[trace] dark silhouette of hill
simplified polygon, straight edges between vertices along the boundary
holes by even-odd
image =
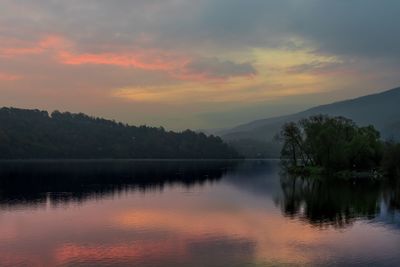
[[[273,138],[279,131],[282,125],[286,122],[299,120],[313,115],[322,114],[332,116],[343,116],[351,119],[361,126],[373,125],[380,131],[383,138],[398,140],[400,139],[400,87],[380,93],[369,95],[349,100],[337,102],[331,104],[319,106],[297,113],[290,115],[259,120],[254,121],[246,124],[240,125],[231,129],[219,132],[223,139],[229,141],[245,139],[250,139],[267,142],[271,142]]]
[[[157,128],[144,126],[136,127],[100,118],[95,118],[81,113],[75,114],[67,112],[63,113],[55,111],[49,115],[47,111],[19,109],[15,108],[0,108],[0,158],[7,159],[53,159],[122,158],[239,158],[238,153],[219,137],[206,135],[188,130],[179,133]]]

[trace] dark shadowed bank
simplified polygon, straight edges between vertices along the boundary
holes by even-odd
[[[137,158],[166,158],[199,159],[203,158],[218,159],[225,159],[240,158],[240,156],[232,147],[225,143],[218,137],[212,135],[208,136],[188,130],[181,132],[166,131],[163,127],[158,128],[143,126],[138,127],[100,118],[91,117],[81,113],[75,114],[67,112],[63,113],[55,111],[49,115],[47,111],[18,109],[14,108],[0,108],[0,159],[91,159],[112,158],[116,159]]]
[[[176,184],[184,185],[189,188],[195,185],[200,185],[204,183],[218,181],[225,174],[235,168],[241,161],[237,160],[24,160],[17,160],[13,161],[0,161],[0,208],[4,206],[25,205],[36,206],[45,205],[48,197],[55,203],[81,202],[99,196],[111,195],[131,190],[146,191],[161,190],[166,186]]]

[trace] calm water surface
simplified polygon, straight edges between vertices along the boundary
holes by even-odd
[[[322,181],[287,177],[280,173],[279,161],[88,161],[43,162],[0,162],[0,266],[200,266],[374,266],[400,266],[400,185],[389,182],[335,182],[328,179]]]

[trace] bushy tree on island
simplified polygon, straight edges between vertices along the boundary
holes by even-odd
[[[293,170],[301,170],[314,168],[324,172],[332,173],[342,171],[370,171],[379,167],[383,154],[383,145],[380,139],[380,134],[373,126],[359,127],[351,120],[343,117],[331,117],[323,115],[317,115],[302,120],[297,123],[291,122],[287,123],[283,126],[279,136],[283,144],[281,153],[281,157],[287,167]]]

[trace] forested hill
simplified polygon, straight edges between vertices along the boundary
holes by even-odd
[[[351,119],[361,126],[372,125],[378,129],[384,139],[391,139],[400,140],[400,110],[399,106],[400,100],[400,87],[383,92],[357,98],[316,107],[297,113],[285,116],[271,118],[254,121],[219,133],[225,140],[232,140],[249,139],[263,141],[271,141],[275,135],[279,132],[283,124],[290,121],[296,121],[313,115],[322,114],[333,116],[343,116]]]
[[[14,108],[0,108],[0,159],[43,159],[64,158],[68,159],[111,158],[183,158],[187,159],[194,158],[239,158],[238,153],[219,138],[214,136],[208,136],[188,130],[179,133],[157,128],[144,126],[136,127],[100,118],[91,117],[81,113],[75,114],[67,112],[63,113],[56,111],[50,114],[46,111],[20,109]]]

